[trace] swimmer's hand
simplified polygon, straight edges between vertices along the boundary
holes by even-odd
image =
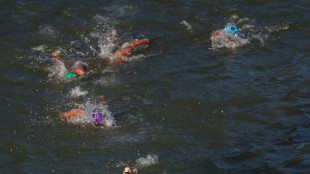
[[[59,59],[60,57],[60,55],[61,51],[59,50],[57,50],[52,53],[52,58],[54,58]]]
[[[77,116],[84,113],[84,111],[82,109],[78,108],[75,109],[68,112],[61,113],[60,116],[62,118],[68,119],[66,118],[68,118]]]

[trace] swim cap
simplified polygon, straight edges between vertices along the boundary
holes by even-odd
[[[101,123],[103,119],[103,117],[101,113],[97,112],[96,112],[92,114],[93,118],[95,118],[97,123]]]
[[[234,25],[230,25],[226,26],[223,30],[227,32],[228,33],[233,36],[237,36],[239,32],[237,27]]]
[[[63,76],[66,77],[70,77],[68,78],[74,77],[77,75],[73,72],[70,71],[68,72]]]

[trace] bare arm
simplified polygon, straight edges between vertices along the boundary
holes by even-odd
[[[75,109],[67,112],[65,112],[60,114],[61,119],[62,118],[66,118],[75,117],[79,115],[79,114],[83,114],[84,112],[82,109],[78,108]]]

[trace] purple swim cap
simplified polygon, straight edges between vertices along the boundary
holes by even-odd
[[[96,112],[91,115],[95,118],[97,123],[101,123],[103,119],[103,117],[101,113],[97,112]]]

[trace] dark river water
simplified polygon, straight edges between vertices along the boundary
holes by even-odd
[[[0,0],[0,123],[0,173],[122,173],[124,166],[138,167],[140,173],[182,174],[199,173],[310,173],[310,5],[308,0],[293,0],[289,1],[271,0],[217,0],[213,1],[197,0],[77,0],[73,1],[59,0],[50,1],[14,0]],[[79,106],[90,112],[95,109],[100,109],[104,114],[109,124],[103,128],[95,126],[83,118],[64,120],[59,117],[60,113],[68,111]],[[61,50],[63,58],[88,63],[90,70],[88,74],[71,80],[63,77],[66,70],[63,65],[51,58],[52,51]],[[111,63],[115,50],[136,38],[149,38],[151,44],[146,48],[136,50],[125,58],[129,61],[122,63]],[[212,42],[209,38],[212,32],[223,28],[230,24],[236,25],[245,36],[238,44],[231,43],[228,38],[220,43]],[[111,35],[114,28],[117,32],[117,37]],[[105,99],[97,99],[97,95],[103,95]]]

